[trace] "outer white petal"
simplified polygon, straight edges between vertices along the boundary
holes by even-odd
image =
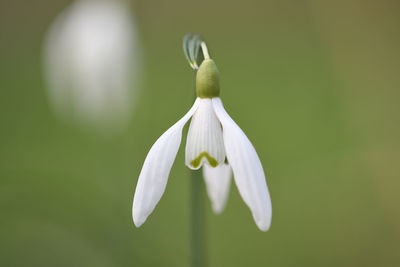
[[[207,192],[211,200],[212,204],[213,211],[217,214],[221,213],[225,207],[227,200],[229,192],[232,173],[231,169],[229,165],[224,163],[214,168],[207,165],[203,165],[203,174],[206,182],[206,186]]]
[[[165,189],[169,174],[179,148],[181,141],[183,127],[196,110],[199,104],[199,99],[196,99],[195,103],[189,111],[176,123],[165,132],[155,143],[150,150],[146,158],[141,171],[136,188],[133,203],[132,213],[134,222],[137,227],[141,226],[154,209],[156,205],[159,201]]]
[[[185,155],[186,159],[186,165],[191,169],[199,169],[204,163],[209,164],[215,164],[214,167],[224,163],[225,159],[225,151],[223,141],[221,124],[216,116],[213,108],[211,99],[201,99],[200,102],[199,107],[194,114],[190,124],[187,139]],[[192,163],[198,161],[196,165]]]
[[[241,195],[244,201],[249,207],[252,212],[255,221],[260,230],[265,231],[269,229],[271,221],[272,211],[270,196],[268,190],[262,165],[258,156],[253,146],[242,130],[240,128],[230,117],[225,110],[220,99],[221,98],[213,98],[212,100],[215,112],[221,123],[223,128],[224,143],[228,160],[232,168],[236,184]]]

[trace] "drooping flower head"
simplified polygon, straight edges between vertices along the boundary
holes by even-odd
[[[196,86],[197,98],[191,109],[176,123],[165,132],[155,143],[149,151],[140,174],[135,193],[132,210],[134,223],[138,227],[142,225],[153,210],[164,192],[170,171],[180,145],[182,137],[182,130],[185,124],[191,119],[186,143],[185,156],[185,163],[188,168],[196,170],[202,167],[208,193],[212,202],[214,212],[219,213],[223,211],[228,195],[232,173],[240,194],[252,213],[254,219],[260,230],[266,231],[270,228],[272,210],[270,198],[262,165],[254,147],[244,133],[225,111],[220,98],[219,74],[216,64],[209,56],[204,42],[200,42],[203,53],[204,59],[198,68],[196,75]],[[196,60],[192,65],[197,68]]]

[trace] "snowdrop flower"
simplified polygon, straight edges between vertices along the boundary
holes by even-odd
[[[66,120],[76,120],[85,126],[106,132],[119,130],[125,126],[131,112],[135,93],[138,83],[138,68],[140,57],[137,34],[130,8],[125,1],[117,0],[78,0],[60,14],[51,26],[45,42],[44,51],[44,69],[48,86],[48,94],[51,106],[57,115]]]
[[[254,219],[260,230],[265,231],[269,229],[271,221],[271,202],[262,165],[254,147],[244,133],[228,114],[224,108],[220,98],[219,77],[216,65],[209,57],[205,44],[202,43],[204,58],[196,74],[196,84],[197,98],[189,111],[176,123],[165,132],[155,143],[150,150],[146,158],[139,177],[135,193],[132,212],[134,222],[137,227],[141,226],[154,209],[164,192],[170,171],[178,151],[182,137],[182,129],[191,117],[185,152],[185,165],[194,171],[203,167],[203,173],[206,183],[206,188],[212,202],[213,210],[219,214],[224,208],[229,190],[232,173],[240,194],[252,213]]]

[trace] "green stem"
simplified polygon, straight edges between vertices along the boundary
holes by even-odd
[[[191,177],[190,181],[191,187],[191,254],[191,267],[205,267],[206,265],[205,235],[205,209],[204,205],[205,199],[204,192],[204,185],[201,173],[198,169],[197,171],[191,171]]]

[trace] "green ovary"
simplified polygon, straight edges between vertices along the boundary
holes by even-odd
[[[201,98],[209,98],[218,97],[220,93],[219,77],[219,73],[217,67],[215,63],[212,59],[205,59],[201,64],[196,74],[196,88],[197,96]]]
[[[218,165],[218,161],[214,158],[209,155],[206,151],[204,151],[200,153],[199,156],[194,159],[190,162],[190,165],[194,168],[198,168],[200,165],[203,157],[205,157],[208,161],[210,165],[210,166],[215,167],[219,166]]]

